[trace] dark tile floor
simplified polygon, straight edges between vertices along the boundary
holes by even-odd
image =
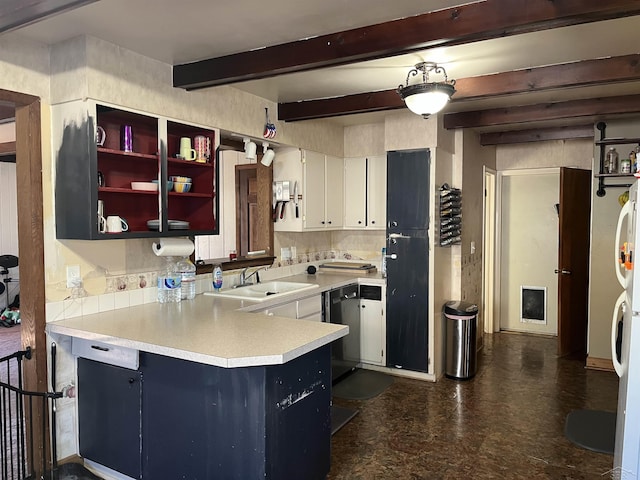
[[[359,408],[360,413],[332,437],[332,466],[328,479],[550,479],[609,479],[614,457],[578,448],[564,437],[564,424],[567,414],[575,409],[616,410],[618,383],[615,373],[585,370],[583,361],[558,358],[556,354],[556,338],[499,333],[485,336],[485,347],[479,354],[478,374],[472,380],[456,381],[444,378],[436,383],[399,378],[379,396],[367,401],[333,400],[336,405]]]

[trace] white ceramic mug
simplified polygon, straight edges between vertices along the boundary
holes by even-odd
[[[118,216],[106,216],[106,233],[119,233],[128,231],[129,227],[125,219]]]
[[[102,127],[98,125],[96,128],[96,145],[103,147],[106,139],[106,135],[105,131]]]
[[[98,200],[98,207],[97,211],[98,223],[98,228],[99,232],[104,233],[106,232],[106,220],[104,216],[104,203],[102,200]]]
[[[197,154],[196,150],[191,147],[191,139],[188,137],[182,137],[180,140],[180,154],[183,160],[194,160],[197,158]]]

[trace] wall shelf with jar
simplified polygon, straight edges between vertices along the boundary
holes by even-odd
[[[600,132],[600,139],[595,142],[600,151],[599,158],[599,172],[593,175],[598,179],[598,189],[596,193],[600,198],[606,195],[606,188],[629,188],[636,172],[638,171],[638,153],[640,153],[640,137],[636,138],[630,138],[606,137],[606,123],[600,122],[595,126]],[[621,147],[635,145],[635,147],[629,147],[630,152],[626,154],[626,149],[617,150]],[[607,183],[607,179],[621,179],[615,183]]]

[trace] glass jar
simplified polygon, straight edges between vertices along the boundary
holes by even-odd
[[[606,173],[618,173],[618,161],[619,157],[617,152],[615,148],[611,147],[606,155],[605,164]]]

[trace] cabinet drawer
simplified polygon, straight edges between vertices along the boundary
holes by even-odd
[[[305,298],[298,300],[297,318],[303,318],[315,314],[322,312],[322,306],[321,295],[316,295],[314,296]]]
[[[95,341],[72,337],[72,354],[77,357],[86,358],[108,364],[130,369],[137,370],[139,365],[139,351],[137,350],[124,347],[110,345]]]
[[[285,304],[276,306],[269,308],[264,311],[265,314],[271,316],[278,316],[290,318],[296,318],[296,302],[293,302]]]

